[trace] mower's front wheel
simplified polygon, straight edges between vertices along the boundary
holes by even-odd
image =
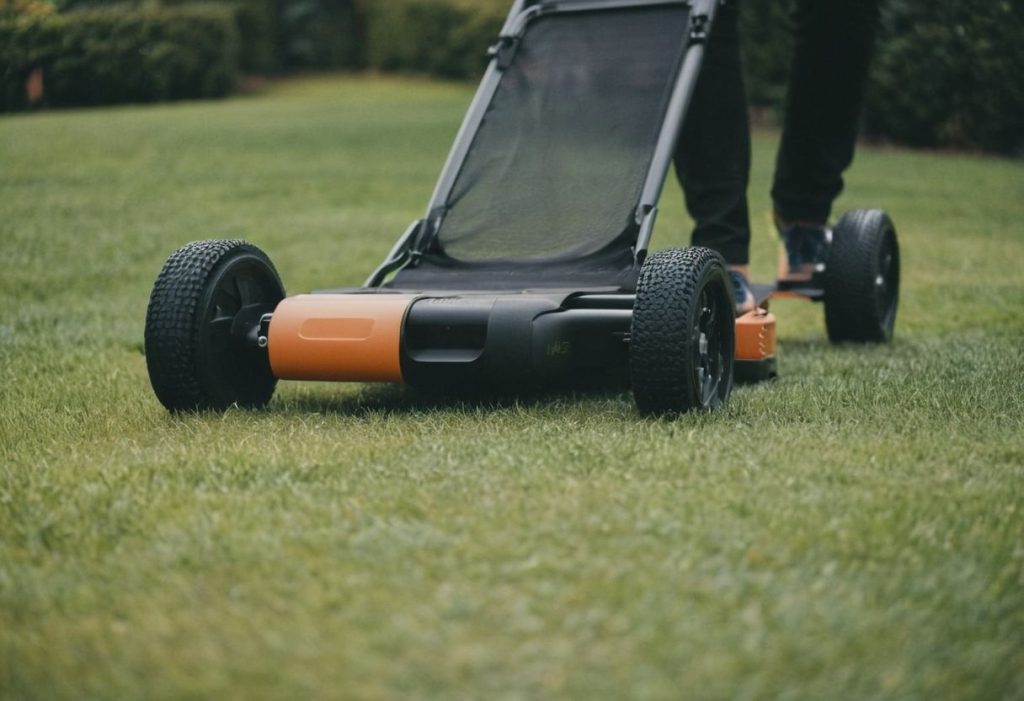
[[[267,256],[255,246],[239,240],[212,240],[190,243],[174,252],[166,262],[154,285],[147,312],[145,331],[145,351],[150,380],[158,399],[168,410],[221,409],[234,405],[250,408],[263,407],[270,399],[277,384],[265,350],[258,347],[254,335],[263,314],[271,312],[284,297],[284,290],[278,274]]]
[[[727,402],[732,389],[735,346],[735,302],[725,263],[720,255],[708,249],[695,247],[659,251],[650,256],[642,267],[638,282],[630,336],[630,379],[635,401],[639,410],[646,414],[669,414],[718,408]]]
[[[825,321],[829,338],[832,342],[879,343],[890,341],[893,335],[899,299],[900,273],[900,254],[894,224],[883,210],[854,210],[843,215],[835,227],[825,271],[824,286]]]

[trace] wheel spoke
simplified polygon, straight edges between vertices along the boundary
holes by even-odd
[[[708,370],[706,380],[702,389],[702,405],[708,407],[712,405],[719,391],[727,363],[722,351],[722,325],[723,321],[720,316],[721,299],[716,296],[707,295],[711,298],[706,301],[707,332],[706,345],[707,366]]]
[[[229,348],[233,323],[233,317],[227,316],[218,316],[211,320],[207,325],[207,331],[211,349],[218,352],[223,351]]]
[[[711,406],[718,392],[724,365],[720,350],[721,335],[718,299],[711,290],[704,288],[698,296],[698,313],[694,331],[697,343],[695,354],[696,377],[701,406],[706,408]]]
[[[704,407],[708,406],[714,394],[717,383],[717,377],[710,367],[710,358],[709,361],[709,368],[703,372],[703,376],[701,384],[701,402]]]
[[[245,307],[253,303],[258,297],[258,287],[251,278],[240,274],[234,277],[234,283],[239,296],[241,306]]]
[[[220,289],[234,299],[241,305],[243,301],[238,282],[239,276],[236,271],[229,271],[221,282]]]
[[[888,286],[892,264],[892,252],[887,248],[883,248],[879,253],[880,258],[879,265],[879,273],[876,278],[875,283],[883,295],[885,294]]]
[[[724,364],[722,354],[716,351],[714,365],[713,380],[708,388],[706,395],[705,403],[710,404],[717,394],[723,378],[722,377]]]
[[[708,351],[711,352],[715,351],[718,347],[720,336],[720,330],[717,323],[713,323],[709,327],[707,334]]]
[[[220,286],[216,291],[214,297],[214,302],[218,310],[223,315],[232,315],[238,311],[241,307],[240,301],[232,290],[227,289],[226,286]]]
[[[233,316],[222,315],[212,318],[208,323],[211,333],[216,334],[218,333],[229,334],[234,318]]]

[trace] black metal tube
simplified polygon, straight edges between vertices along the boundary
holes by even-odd
[[[655,208],[660,197],[674,154],[682,124],[689,107],[704,57],[704,41],[696,41],[691,37],[666,113],[635,216],[636,223],[641,224],[649,211]],[[702,33],[707,34],[711,30],[717,9],[718,0],[698,0],[692,3],[690,22],[691,32],[697,20],[701,23]],[[635,249],[638,256],[647,250],[650,240],[651,230],[646,230],[642,239],[638,239]],[[696,20],[699,16],[707,19]]]

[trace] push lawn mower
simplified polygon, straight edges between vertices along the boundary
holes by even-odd
[[[151,382],[160,401],[170,410],[266,405],[279,379],[406,383],[430,389],[516,389],[561,379],[626,376],[641,413],[660,413],[717,408],[728,400],[735,378],[764,379],[775,375],[775,319],[764,307],[735,319],[733,291],[722,258],[701,247],[648,252],[660,195],[700,67],[718,0],[516,0],[491,55],[490,63],[444,167],[424,219],[412,224],[363,287],[287,297],[274,267],[262,251],[242,241],[201,241],[184,246],[169,258],[155,284],[147,313],[145,346]],[[900,269],[896,236],[888,216],[877,210],[847,213],[837,224],[827,262],[805,288],[758,287],[759,302],[779,293],[823,300],[829,337],[837,341],[886,341],[892,336]]]

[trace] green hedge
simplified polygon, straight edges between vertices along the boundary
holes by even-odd
[[[751,104],[758,107],[780,110],[785,98],[786,83],[790,66],[793,43],[790,27],[790,3],[764,0],[741,0],[740,31],[745,79],[748,94]]]
[[[476,78],[484,70],[486,48],[494,41],[511,0],[197,0],[126,0],[116,8],[66,12],[119,0],[53,0],[63,14],[0,19],[0,110],[23,107],[25,78],[33,67],[44,68],[48,103],[53,105],[169,99],[225,94],[235,80],[239,50],[244,71],[262,73],[299,68],[351,68],[366,65],[379,70],[419,72],[453,78]],[[1020,127],[1024,106],[1024,2],[1017,0],[943,0],[888,0],[883,7],[879,46],[868,89],[864,123],[870,133],[913,145],[951,145],[1018,154],[1024,152],[1024,130]],[[740,0],[744,58],[751,104],[781,113],[792,47],[789,18],[792,0]],[[140,9],[143,1],[174,7]]]
[[[55,15],[25,16],[0,22],[0,111],[25,108],[24,81],[35,68],[43,69],[45,92],[44,104],[51,106],[91,105],[221,96],[230,92],[238,75],[238,32],[230,9],[212,6],[171,9],[96,9]]]
[[[866,123],[869,130],[907,144],[924,146],[951,145],[1024,155],[1024,2],[1003,0],[945,0],[941,4],[918,0],[890,0],[883,15],[879,49],[869,88]]]
[[[146,0],[53,0],[62,12],[107,8],[123,10],[134,8],[159,6],[173,8],[193,6],[205,6],[225,8],[233,14],[239,33],[241,66],[244,71],[255,73],[269,73],[280,67],[277,58],[277,10],[278,0],[154,0],[150,2]]]
[[[268,73],[278,70],[281,66],[277,51],[277,0],[239,0],[235,2],[220,3],[231,7],[234,11],[240,38],[240,58],[242,70],[249,73]],[[162,4],[170,7],[182,5],[181,0],[162,0]]]
[[[496,39],[509,3],[486,0],[363,0],[366,25],[367,64],[376,69],[420,72],[455,78],[471,78],[479,76],[486,64],[486,50]]]
[[[278,0],[278,49],[281,66],[288,68],[339,68],[363,66],[362,46],[363,30],[362,14],[355,0]],[[391,0],[372,0],[386,3]]]
[[[363,27],[355,0],[158,0],[165,6],[179,6],[198,3],[231,7],[234,11],[241,39],[241,65],[244,72],[264,74],[293,69],[322,68],[349,68],[362,66],[361,40]],[[68,2],[94,2],[98,0],[64,0]]]
[[[279,0],[48,0],[61,12],[66,12],[107,8],[127,9],[158,6],[173,7],[192,5],[205,5],[229,8],[234,15],[240,37],[241,66],[244,71],[255,73],[267,73],[279,69],[278,52],[277,20]]]

